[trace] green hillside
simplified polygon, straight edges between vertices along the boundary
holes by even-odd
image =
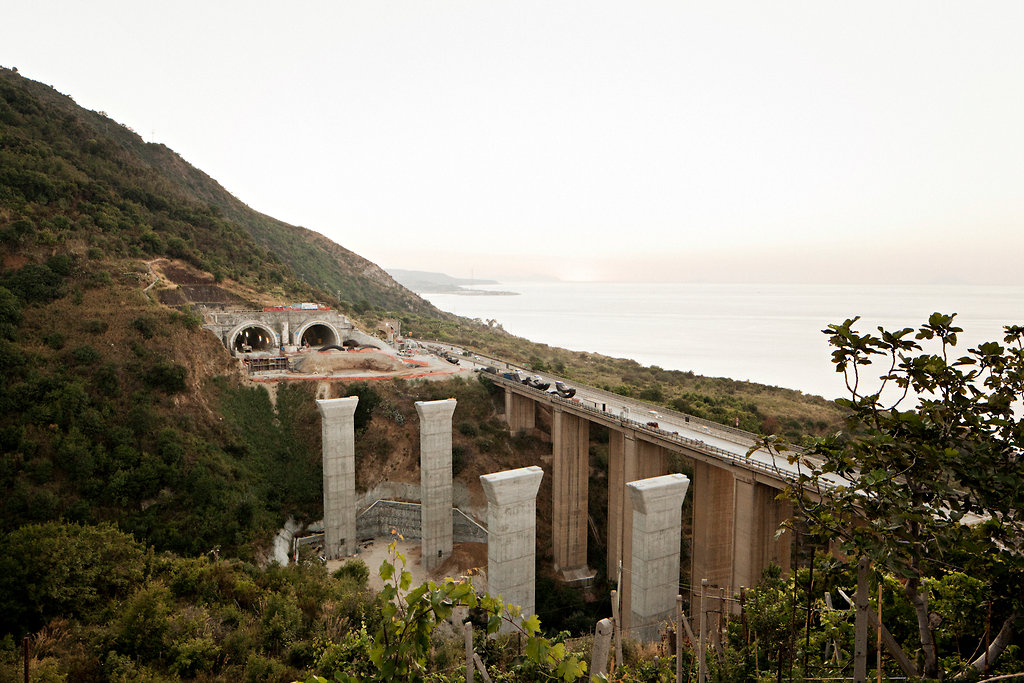
[[[289,225],[248,208],[216,182],[161,144],[146,143],[129,129],[96,112],[86,110],[48,86],[24,78],[10,70],[0,68],[0,239],[9,253],[35,254],[36,250],[68,252],[92,258],[180,258],[222,280],[228,279],[286,299],[309,298],[335,303],[348,312],[405,311],[438,316],[438,310],[396,283],[377,266],[310,230]]]

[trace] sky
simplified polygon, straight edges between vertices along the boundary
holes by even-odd
[[[1024,234],[1024,2],[988,2],[668,1],[407,0],[267,2],[210,1],[142,2],[35,0],[5,5],[0,22],[0,62],[132,128],[146,140],[165,144],[256,210],[317,231],[386,268],[441,271],[457,277],[640,281],[1020,284]]]

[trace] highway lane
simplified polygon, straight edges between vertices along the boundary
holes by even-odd
[[[649,403],[567,380],[551,373],[532,371],[503,360],[468,351],[464,348],[449,344],[420,341],[423,346],[446,352],[460,360],[460,365],[468,369],[482,370],[486,367],[496,367],[499,375],[508,372],[518,372],[527,377],[537,376],[554,386],[555,381],[561,381],[577,390],[574,400],[610,417],[643,429],[655,423],[659,430],[710,446],[729,454],[733,462],[746,460],[751,462],[750,470],[770,469],[782,479],[793,480],[802,472],[798,464],[790,464],[786,455],[776,455],[762,448],[747,454],[758,440],[757,435],[729,426],[686,415]],[[826,479],[834,486],[849,485],[848,481],[832,475]]]

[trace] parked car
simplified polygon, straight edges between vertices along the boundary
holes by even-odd
[[[576,393],[576,389],[572,387],[566,385],[560,381],[555,381],[555,389],[557,393],[560,397],[568,399],[574,397]]]

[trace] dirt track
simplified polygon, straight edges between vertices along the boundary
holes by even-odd
[[[257,374],[249,378],[256,382],[276,382],[282,380],[314,380],[337,379],[349,381],[358,381],[382,379],[445,379],[458,375],[470,375],[474,372],[471,368],[453,364],[435,355],[422,353],[409,357],[400,357],[381,350],[365,349],[357,351],[325,351],[311,350],[288,354],[292,370],[288,372],[274,372]]]

